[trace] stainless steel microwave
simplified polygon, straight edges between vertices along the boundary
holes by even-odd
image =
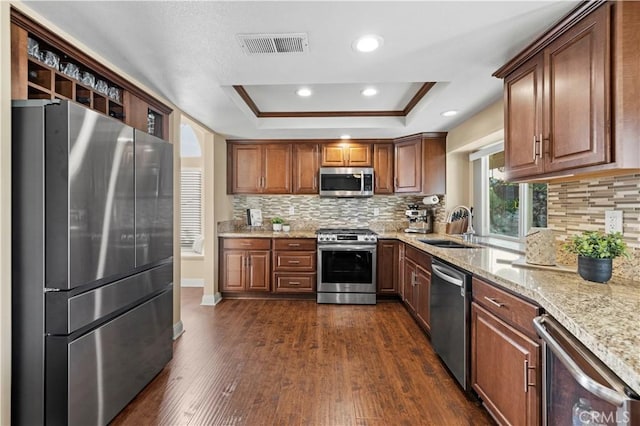
[[[321,167],[319,174],[320,187],[319,192],[319,196],[330,197],[369,197],[373,196],[374,188],[374,172],[372,168],[334,167]]]

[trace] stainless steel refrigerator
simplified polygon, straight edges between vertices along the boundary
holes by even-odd
[[[173,188],[172,147],[169,143],[134,129],[121,122],[68,101],[14,101],[12,118],[12,423],[19,425],[105,425],[157,375],[172,357]]]

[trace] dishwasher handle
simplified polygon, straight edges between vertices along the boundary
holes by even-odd
[[[435,275],[444,280],[459,287],[463,287],[465,281],[459,278],[454,277],[446,273],[446,269],[432,263],[432,271]]]
[[[623,395],[616,391],[600,384],[584,372],[551,334],[547,330],[544,324],[546,322],[553,326],[553,323],[544,315],[533,318],[533,324],[536,332],[567,369],[574,379],[585,389],[589,392],[606,401],[617,406],[622,406],[627,398]],[[572,344],[568,340],[567,344]]]

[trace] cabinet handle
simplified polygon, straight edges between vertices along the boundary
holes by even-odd
[[[298,281],[289,281],[289,285],[296,286],[302,284]]]
[[[313,189],[317,189],[317,177],[315,174],[313,177]]]
[[[298,264],[301,262],[299,261],[291,260],[287,262],[290,264]]]
[[[484,296],[484,299],[488,301],[494,305],[500,308],[504,306],[505,304],[497,301],[493,298],[490,298],[486,296]]]
[[[266,180],[265,177],[261,177],[261,188],[263,188],[264,189],[266,185],[265,184]]]
[[[249,242],[244,242],[242,243],[241,244],[241,245],[245,246],[249,246],[252,244]]]
[[[394,178],[395,187],[398,188],[399,186],[398,182],[398,178],[396,178],[398,177]]]
[[[288,246],[291,247],[298,247],[301,245],[298,243],[289,243]]]
[[[534,387],[537,385],[534,383],[529,383],[529,370],[534,370],[537,368],[533,367],[529,367],[529,362],[526,358],[524,361],[524,392],[527,393],[529,387]]]

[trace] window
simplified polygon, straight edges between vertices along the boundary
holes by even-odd
[[[201,220],[202,216],[201,207],[202,173],[200,169],[181,169],[181,228],[180,243],[182,248],[191,249],[195,238],[202,234],[202,225]]]
[[[203,186],[202,155],[201,146],[197,136],[190,124],[183,122],[181,126],[180,153],[182,166],[181,173],[181,221],[180,244],[183,251],[191,251],[193,246],[194,240],[203,233],[202,226],[202,200]]]
[[[470,159],[476,160],[474,175],[481,183],[474,186],[479,193],[475,198],[475,204],[481,206],[481,222],[478,231],[483,235],[511,239],[522,239],[531,227],[547,227],[547,185],[543,183],[512,183],[505,180],[505,158],[502,144],[482,150],[471,155]]]

